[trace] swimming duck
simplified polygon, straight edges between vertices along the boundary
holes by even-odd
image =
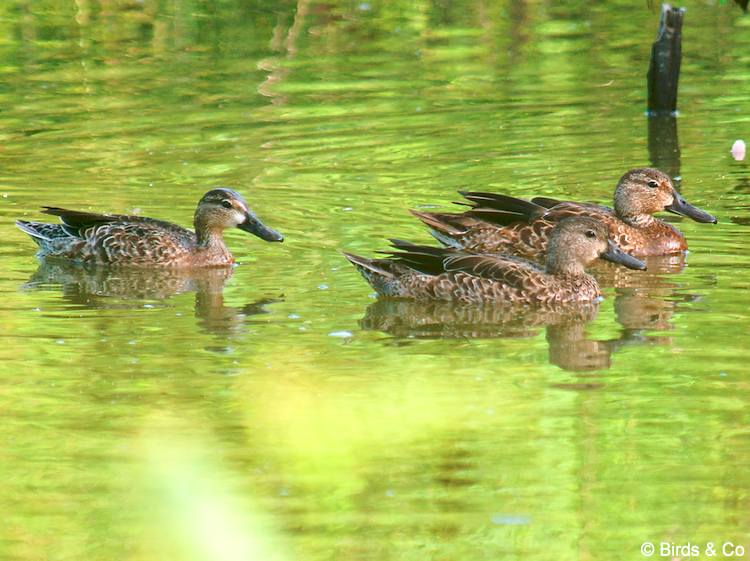
[[[15,223],[39,245],[38,256],[61,258],[88,264],[145,267],[214,267],[232,265],[234,260],[221,235],[225,229],[235,227],[255,235],[266,241],[280,242],[284,239],[280,233],[264,225],[249,208],[242,196],[229,188],[217,188],[209,191],[200,199],[194,215],[195,232],[169,222],[138,216],[101,214],[44,206],[43,213],[60,217],[63,224],[54,224],[19,220]]]
[[[655,218],[653,214],[664,210],[689,217],[698,222],[717,223],[716,217],[689,204],[674,188],[669,176],[654,168],[631,169],[619,179],[614,196],[614,209],[596,204],[568,202],[539,196],[528,201],[498,194],[476,192],[461,192],[474,205],[471,210],[460,214],[411,211],[431,228],[434,236],[445,245],[480,253],[500,252],[532,259],[542,259],[554,224],[568,216],[590,216],[604,223],[609,227],[611,239],[615,240],[622,250],[636,256],[664,255],[684,251],[688,247],[684,236],[673,226]]]
[[[343,253],[381,296],[412,298],[420,300],[446,300],[475,303],[492,301],[527,304],[554,304],[592,301],[602,296],[596,280],[585,272],[585,267],[599,257],[637,269],[645,269],[645,264],[623,252],[608,236],[608,227],[589,217],[580,216],[565,218],[555,225],[549,236],[549,246],[544,270],[529,261],[503,255],[473,254],[446,248],[436,248],[416,245],[392,239],[392,246],[399,251],[389,251],[390,258],[370,259],[347,253]]]

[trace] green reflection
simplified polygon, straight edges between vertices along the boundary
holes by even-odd
[[[735,6],[688,2],[679,120],[682,190],[690,201],[720,217],[716,228],[680,221],[692,249],[686,261],[648,275],[605,279],[607,297],[591,322],[508,326],[503,317],[451,310],[384,310],[338,250],[370,254],[393,236],[427,243],[429,235],[405,210],[423,205],[445,208],[466,188],[607,202],[622,171],[648,162],[645,73],[658,15],[633,2],[315,2],[34,0],[0,4],[0,215],[3,219],[0,325],[0,409],[4,425],[0,441],[0,558],[13,560],[294,559],[637,559],[642,541],[698,542],[746,539],[748,433],[746,335],[748,330],[747,165],[730,159],[730,144],[747,133],[747,19]],[[219,279],[131,278],[39,272],[32,243],[10,225],[46,204],[149,215],[189,225],[197,199],[212,185],[231,185],[288,237],[282,247],[268,247],[239,233],[226,236],[240,267]]]

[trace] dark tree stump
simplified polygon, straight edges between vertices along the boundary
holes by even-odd
[[[662,8],[657,38],[652,47],[651,60],[647,76],[648,86],[648,115],[673,114],[677,108],[677,93],[681,59],[681,32],[685,8],[674,8],[670,5],[665,3]]]

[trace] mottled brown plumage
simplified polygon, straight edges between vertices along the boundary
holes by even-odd
[[[560,221],[551,232],[548,252],[544,270],[525,260],[508,256],[471,254],[456,250],[413,245],[407,242],[393,241],[393,246],[400,251],[390,252],[390,259],[368,259],[350,254],[344,254],[360,271],[381,296],[413,298],[420,300],[448,300],[464,302],[496,301],[529,304],[553,304],[591,301],[600,297],[601,293],[596,280],[585,272],[585,267],[600,256],[633,268],[646,268],[641,262],[624,253],[609,239],[606,226],[588,217],[572,217]]]
[[[263,225],[237,192],[225,188],[216,188],[206,193],[200,200],[194,215],[194,232],[168,222],[140,216],[101,214],[45,206],[43,213],[61,217],[62,224],[21,221],[16,222],[19,228],[30,235],[39,246],[38,256],[65,259],[82,263],[98,265],[142,267],[210,267],[231,265],[234,260],[223,240],[222,234],[225,229],[236,227],[268,241],[283,241],[281,234]]]
[[[411,211],[431,228],[435,237],[447,246],[479,253],[503,253],[538,260],[543,259],[552,227],[563,218],[575,216],[586,216],[594,218],[608,226],[611,238],[626,252],[636,256],[664,255],[687,250],[686,239],[676,228],[654,217],[654,213],[666,210],[687,216],[699,222],[717,222],[713,216],[687,203],[675,190],[670,178],[659,170],[648,168],[629,170],[619,181],[614,196],[614,209],[602,205],[570,202],[541,197],[529,201],[491,193],[472,192],[462,193],[472,204],[472,209],[460,214]]]

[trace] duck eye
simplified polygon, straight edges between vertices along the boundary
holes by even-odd
[[[658,187],[658,185],[657,181],[653,180],[649,180],[648,183],[648,187],[654,189]]]
[[[585,236],[592,239],[596,237],[596,233],[592,230],[588,230],[585,232]]]
[[[232,207],[232,205],[230,201],[228,200],[223,200],[222,199],[221,204],[224,208],[231,209]]]

